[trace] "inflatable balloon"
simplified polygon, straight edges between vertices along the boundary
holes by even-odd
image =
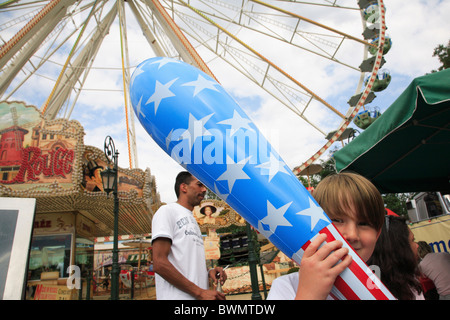
[[[255,125],[229,94],[212,78],[197,68],[175,59],[157,57],[145,61],[138,66],[132,76],[130,84],[130,98],[137,117],[144,128],[161,148],[225,201],[278,248],[299,264],[304,250],[318,233],[327,233],[327,242],[338,238],[348,247],[353,258],[353,262],[338,278],[330,294],[337,299],[393,299],[393,297],[340,235],[321,208],[259,131]]]

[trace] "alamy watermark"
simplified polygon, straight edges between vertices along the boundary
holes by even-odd
[[[381,271],[379,266],[375,265],[371,265],[369,266],[368,267],[367,274],[369,274],[369,277],[366,282],[366,287],[370,290],[381,288],[382,284],[380,278],[381,280]]]
[[[280,136],[278,130],[270,130],[269,135],[271,143],[264,137],[261,132],[250,129],[245,130],[241,129],[234,130],[229,128],[225,132],[218,129],[205,129],[202,124],[195,122],[190,130],[182,129],[177,129],[171,132],[166,140],[166,144],[167,150],[172,142],[175,142],[170,153],[171,157],[176,160],[181,164],[228,164],[232,163],[240,161],[245,160],[250,164],[264,163],[270,161],[272,155],[276,154],[279,146]]]
[[[67,288],[70,289],[81,289],[81,272],[79,267],[75,265],[70,265],[67,269],[67,274],[68,272],[69,276],[66,282]]]

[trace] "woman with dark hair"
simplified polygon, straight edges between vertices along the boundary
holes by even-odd
[[[373,254],[367,263],[370,265],[375,265],[379,267],[381,274],[381,280],[395,297],[400,300],[423,300],[422,288],[419,281],[420,274],[418,268],[418,255],[417,251],[418,245],[414,241],[414,235],[408,227],[404,218],[386,215],[385,218],[385,223],[382,228],[381,234],[375,247]]]

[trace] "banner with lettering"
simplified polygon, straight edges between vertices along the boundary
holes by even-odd
[[[11,102],[1,101],[0,106],[0,157],[0,181],[2,193],[12,196],[21,196],[25,192],[35,190],[32,195],[43,195],[47,193],[55,194],[72,188],[81,181],[79,175],[75,174],[80,164],[83,141],[84,131],[79,122],[62,119],[47,121],[35,106],[28,106],[21,102]]]
[[[428,243],[431,247],[434,252],[450,252],[450,215],[441,215],[443,216],[436,217],[411,224],[410,228],[415,237],[416,242],[420,241],[424,241]]]
[[[75,300],[77,297],[77,290],[69,289],[67,286],[61,285],[41,284],[36,285],[36,290],[34,294],[34,300]]]

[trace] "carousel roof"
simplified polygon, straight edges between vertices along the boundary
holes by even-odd
[[[9,114],[10,109],[18,125],[12,126],[13,119],[0,124],[0,135],[3,131],[16,130],[26,127],[32,128],[17,144],[22,156],[13,167],[7,161],[0,165],[3,173],[0,177],[0,197],[36,198],[36,213],[61,213],[65,212],[80,213],[95,223],[94,237],[109,236],[113,234],[114,218],[114,202],[112,193],[108,196],[104,190],[99,172],[109,166],[109,161],[101,149],[84,145],[84,129],[78,121],[62,119],[46,120],[34,106],[28,106],[21,102],[12,102],[0,101],[0,109]],[[151,232],[151,221],[153,214],[160,205],[159,195],[156,190],[155,177],[150,174],[150,169],[125,169],[118,167],[119,234],[145,234]],[[28,122],[18,121],[25,117]],[[21,113],[28,116],[21,118]]]

